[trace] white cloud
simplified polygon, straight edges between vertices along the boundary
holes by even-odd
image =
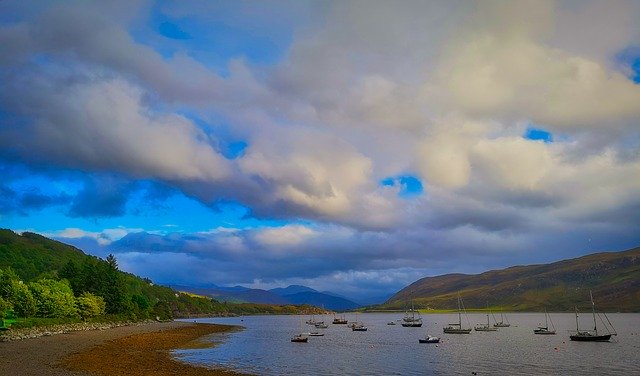
[[[287,226],[272,228],[267,228],[256,231],[255,239],[262,244],[269,246],[289,246],[298,245],[318,235],[318,233],[312,229],[308,227],[300,225],[285,225]]]
[[[69,239],[90,238],[95,240],[101,246],[105,246],[109,245],[113,242],[121,239],[130,233],[134,233],[143,231],[143,229],[137,228],[129,228],[119,227],[117,228],[105,229],[101,231],[88,231],[78,228],[68,228],[57,231],[45,233],[44,235],[54,237],[56,238]]]

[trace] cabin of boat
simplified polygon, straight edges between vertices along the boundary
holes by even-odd
[[[536,329],[534,329],[534,334],[547,335],[555,335],[557,331],[553,330],[549,330],[549,328],[547,327],[539,327]]]
[[[310,331],[309,336],[324,336],[325,334],[320,332],[314,331],[315,332],[311,332]]]
[[[423,339],[419,339],[419,343],[438,343],[440,342],[440,338],[438,337],[428,335]]]

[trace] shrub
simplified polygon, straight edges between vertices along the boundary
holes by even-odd
[[[67,281],[66,280],[58,281],[50,279],[43,279],[30,283],[29,287],[35,299],[36,305],[36,314],[41,317],[57,318],[64,317],[77,317],[78,315],[73,293]]]
[[[99,316],[104,315],[105,311],[105,303],[103,298],[99,296],[86,292],[76,298],[76,305],[80,316],[83,320],[91,317],[95,317]]]

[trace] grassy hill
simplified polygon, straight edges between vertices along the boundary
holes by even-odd
[[[571,310],[576,304],[579,308],[589,306],[589,290],[592,290],[596,303],[600,309],[611,311],[640,311],[640,247],[622,252],[613,252],[599,253],[543,265],[516,266],[500,270],[495,270],[475,275],[453,274],[423,278],[406,287],[394,295],[377,309],[403,309],[411,298],[417,307],[427,309],[455,309],[458,292],[462,297],[467,308],[483,308],[488,303],[491,307],[517,311],[531,311],[541,310],[546,306],[548,310],[562,311]]]
[[[20,235],[6,229],[0,229],[0,271],[11,269],[24,284],[44,279],[60,280],[65,277],[76,296],[86,291],[105,297],[105,287],[92,285],[108,269],[108,262],[97,257],[88,255],[74,247],[34,233],[26,232]],[[180,317],[199,315],[254,314],[286,314],[320,312],[318,308],[307,306],[281,306],[265,304],[237,304],[221,302],[211,298],[178,291],[168,287],[155,284],[150,280],[141,278],[132,274],[116,270],[118,283],[122,286],[119,291],[110,291],[122,295],[121,309],[117,312],[123,312],[129,318],[143,318],[159,316],[163,318]]]

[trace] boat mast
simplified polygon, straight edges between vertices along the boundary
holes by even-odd
[[[597,328],[595,310],[595,305],[593,299],[592,292],[590,289],[590,295],[592,306],[593,317],[594,325],[594,329],[596,336],[597,334]]]
[[[579,332],[578,317],[578,315],[577,306],[574,306],[575,310],[576,322],[576,331]]]
[[[461,299],[459,295],[458,298],[458,309],[459,321],[458,325],[460,329],[462,328],[461,325]]]
[[[545,308],[545,329],[549,330],[548,329],[547,313],[546,306]]]

